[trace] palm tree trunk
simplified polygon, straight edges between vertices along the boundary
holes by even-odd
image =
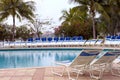
[[[15,35],[15,16],[13,14],[13,29],[12,34],[13,32],[12,37],[12,41],[14,41]]]
[[[92,14],[92,19],[93,31],[93,38],[96,39],[96,32],[95,23],[94,16]]]
[[[91,4],[90,9],[92,21],[93,29],[93,38],[96,39],[96,33],[95,22],[95,18],[94,20],[95,14],[95,7],[94,0],[91,0]]]

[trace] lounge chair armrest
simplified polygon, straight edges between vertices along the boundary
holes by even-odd
[[[106,63],[103,63],[99,64],[95,64],[89,67],[93,70],[102,70],[106,68],[107,68],[108,64]]]
[[[52,63],[54,64],[63,66],[61,65],[65,66],[67,66],[72,63],[68,60],[65,61],[57,61]]]
[[[84,67],[86,65],[84,64],[82,65],[75,65],[74,68]]]
[[[73,68],[78,70],[81,69],[85,69],[86,66],[84,65],[76,65],[71,68]]]

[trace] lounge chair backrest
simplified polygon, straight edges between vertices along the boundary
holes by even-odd
[[[33,38],[29,38],[28,41],[29,42],[33,42],[34,41]]]
[[[106,38],[107,40],[112,38],[110,37],[112,36],[107,36]]]
[[[66,42],[67,41],[70,41],[71,37],[65,37]]]
[[[120,52],[115,52],[117,51],[113,52],[108,53],[110,54],[113,56],[109,57],[109,63],[113,62],[119,55]],[[111,53],[112,53],[113,54],[111,54]]]
[[[54,37],[54,41],[57,42],[59,39],[59,37]]]
[[[52,37],[49,37],[47,38],[50,43],[52,41]]]
[[[120,39],[120,36],[117,36],[117,39]]]
[[[98,39],[95,44],[96,45],[101,45],[103,41],[102,39]]]
[[[80,55],[77,56],[74,60],[70,66],[79,65],[86,65],[90,63],[99,53],[101,50],[85,50],[81,52]]]

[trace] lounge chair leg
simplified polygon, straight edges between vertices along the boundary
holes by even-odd
[[[101,69],[99,75],[97,76],[94,75],[93,70],[89,70],[90,77],[98,80],[102,80],[101,79],[103,75],[104,69]]]
[[[76,78],[72,78],[70,74],[69,68],[67,68],[67,71],[69,80],[78,80],[78,79],[80,72],[79,70],[77,73],[75,71],[74,73],[78,74],[76,76]]]
[[[114,72],[111,68],[111,73],[112,75],[120,77],[120,71],[119,68],[115,74]],[[118,74],[117,75],[117,73],[118,73]]]
[[[65,71],[65,68],[67,67],[64,67],[61,74],[56,72],[55,71],[53,66],[52,69],[53,70],[51,70],[53,74],[57,75],[62,77]]]
[[[72,80],[74,78],[71,78],[69,69],[67,67],[66,71],[67,69],[67,72],[69,80]]]
[[[78,72],[77,75],[76,80],[78,79],[80,72]]]
[[[120,76],[120,68],[115,69],[118,71],[115,73],[112,66],[114,65],[112,64],[111,63],[110,70],[112,75],[116,76]],[[117,73],[118,73],[118,74],[117,75]]]

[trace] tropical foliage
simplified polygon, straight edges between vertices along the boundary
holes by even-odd
[[[33,37],[31,30],[26,27],[28,26],[23,25],[22,26],[16,27],[16,32],[15,39],[26,40],[30,37]],[[11,41],[12,41],[12,29],[11,25],[4,24],[0,24],[0,40],[4,41],[2,40]]]
[[[70,37],[74,36],[78,36],[82,35],[84,38],[88,38],[93,37],[89,35],[92,35],[92,30],[91,21],[88,17],[87,10],[86,7],[80,6],[82,7],[76,6],[78,7],[75,7],[69,10],[69,12],[68,12],[64,10],[61,12],[63,12],[63,16],[60,17],[60,20],[64,20],[62,24],[59,28],[60,29],[56,29],[55,33],[57,36],[60,32],[60,35],[58,36],[63,36],[64,33],[64,36],[72,36]],[[85,9],[86,11],[84,11]]]
[[[100,5],[101,3],[104,9],[108,15],[110,19],[111,20],[106,20],[106,16],[103,15],[102,14],[100,18],[102,22],[103,20],[105,24],[109,34],[112,35],[116,35],[119,31],[120,33],[120,0],[104,0],[100,2]]]
[[[24,41],[31,37],[33,37],[31,34],[31,33],[30,29],[26,28],[28,27],[24,25],[21,26],[16,28],[16,34],[15,38],[17,39],[24,40]]]
[[[33,11],[35,10],[34,2],[32,1],[25,2],[22,0],[0,0],[0,21],[2,21],[9,17],[10,16],[12,16],[13,20],[13,24],[12,33],[13,37],[12,38],[14,41],[15,33],[15,19],[18,18],[21,22],[22,18],[25,18],[29,20],[33,20],[34,15]]]
[[[64,20],[63,21],[60,27],[58,28],[60,29],[56,29],[56,32],[58,36],[58,33],[63,34],[66,36],[74,36],[81,35],[85,37],[83,38],[91,38],[91,37],[95,38],[99,35],[103,36],[103,37],[107,35],[115,35],[119,32],[120,28],[119,29],[120,25],[120,0],[70,0],[73,2],[77,2],[79,5],[69,10],[69,12],[67,11],[63,11],[63,15],[60,19]],[[100,15],[97,17],[95,16]],[[90,35],[94,34],[93,35],[93,36]]]
[[[0,24],[0,40],[11,40],[12,38],[12,27],[10,25],[4,24]]]

